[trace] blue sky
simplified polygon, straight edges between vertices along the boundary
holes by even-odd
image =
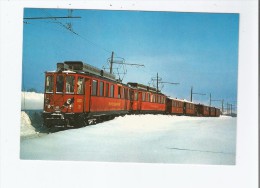
[[[24,20],[29,23],[23,25],[23,79],[22,88],[26,90],[32,88],[42,92],[44,88],[44,71],[56,70],[56,63],[71,60],[80,60],[100,68],[107,65],[107,59],[111,56],[111,52],[115,51],[115,56],[124,58],[126,63],[131,63],[144,64],[145,67],[126,66],[127,72],[124,78],[123,82],[139,82],[147,85],[151,77],[155,77],[157,72],[163,81],[172,82],[179,82],[179,85],[164,85],[162,92],[173,97],[190,99],[190,89],[193,85],[194,92],[205,93],[205,96],[193,95],[193,101],[198,102],[209,103],[209,93],[211,93],[213,99],[224,99],[225,102],[232,102],[237,100],[238,48],[239,14],[193,13],[167,12],[119,11],[83,10],[74,10],[72,16],[82,16],[82,19],[58,20],[64,24],[70,22],[74,31],[81,36],[78,36],[67,30],[60,24],[53,20]],[[68,10],[55,9],[24,9],[24,17],[68,16]],[[220,106],[220,102],[213,102],[213,105]]]

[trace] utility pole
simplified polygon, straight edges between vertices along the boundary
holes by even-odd
[[[169,84],[176,85],[181,83],[170,82],[164,81],[161,80],[163,79],[159,77],[158,72],[157,73],[156,77],[152,77],[151,80],[153,83],[153,87],[155,87],[154,81],[155,83],[156,81],[156,91],[158,94],[159,90],[159,84],[166,84],[164,83]],[[150,83],[149,84],[150,86]]]
[[[227,115],[229,111],[229,103],[227,103]]]
[[[158,82],[159,84],[158,77],[158,71],[157,73],[157,77],[156,81],[157,79],[156,85],[157,83],[156,91],[158,94]]]
[[[213,100],[214,101],[219,101],[223,104],[221,104],[222,108],[222,112],[223,114],[223,109],[224,109],[223,105],[224,101],[222,98],[222,100],[218,99],[212,99],[211,96],[211,92],[210,94],[210,107]]]
[[[210,102],[209,106],[211,106],[211,92],[210,95]]]
[[[192,103],[193,96],[194,94],[199,95],[205,95],[207,94],[201,93],[197,93],[193,92],[193,86],[191,86],[190,100]]]
[[[114,52],[112,51],[111,59],[110,64],[110,74],[112,74],[113,66],[113,62]]]
[[[143,67],[145,66],[142,64],[126,63],[125,64],[125,59],[120,57],[116,57],[114,52],[113,50],[111,56],[107,61],[108,65],[107,69],[106,67],[103,67],[104,70],[108,70],[110,74],[117,74],[119,76],[119,80],[122,81],[124,76],[126,73],[127,72],[125,68],[123,67],[126,66],[126,65],[130,66]],[[124,66],[122,67],[124,68],[121,67],[120,69],[123,69],[123,72],[120,72],[119,73],[119,68],[115,66],[115,64],[120,65]],[[123,75],[122,80],[120,75]],[[113,72],[113,70],[115,70],[118,72]]]
[[[192,97],[193,91],[193,87],[191,87],[190,100],[192,103]]]
[[[224,110],[224,105],[223,107],[224,103],[224,100],[222,98],[222,114]]]

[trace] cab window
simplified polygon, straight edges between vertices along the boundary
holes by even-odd
[[[46,77],[46,81],[45,92],[48,93],[53,93],[53,76],[50,75]]]
[[[58,75],[56,78],[56,93],[62,93],[63,92],[64,82],[64,76],[62,75]]]
[[[74,93],[74,80],[75,80],[74,76],[66,76],[66,93]]]
[[[83,85],[84,81],[84,78],[82,77],[78,77],[77,86],[77,94],[84,94],[84,83]]]

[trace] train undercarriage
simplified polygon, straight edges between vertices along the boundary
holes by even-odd
[[[102,122],[111,120],[118,116],[123,116],[127,114],[129,112],[125,111],[121,111],[117,113],[71,113],[55,112],[49,113],[51,112],[43,112],[43,125],[49,129],[54,128],[68,129],[71,128],[78,128],[90,125],[94,125]]]

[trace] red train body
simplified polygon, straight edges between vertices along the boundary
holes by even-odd
[[[82,126],[105,120],[111,119],[116,116],[128,114],[144,114],[148,113],[157,114],[171,114],[195,116],[220,116],[220,110],[213,107],[208,107],[201,104],[195,104],[191,102],[183,100],[169,98],[154,88],[142,84],[130,82],[126,85],[115,79],[115,76],[104,71],[78,61],[71,62],[57,63],[57,70],[55,71],[45,73],[44,109],[43,114],[44,124],[48,127],[59,126]]]
[[[196,104],[197,110],[197,116],[207,116],[205,117],[209,116],[209,107],[202,104],[198,104],[197,106]]]
[[[84,125],[88,124],[92,119],[99,120],[112,118],[116,115],[122,115],[127,114],[130,108],[130,92],[129,87],[115,80],[112,75],[108,74],[104,75],[104,72],[89,65],[83,69],[83,62],[65,62],[64,65],[58,64],[58,70],[55,72],[46,72],[45,92],[44,99],[44,109],[43,116],[46,125],[52,126],[52,124],[69,125],[77,125],[79,122]],[[83,71],[89,69],[88,73]],[[65,70],[69,68],[70,70]],[[97,73],[100,72],[100,75]]]
[[[184,101],[182,100],[177,99],[167,98],[167,112],[170,114],[180,115],[184,115]]]
[[[156,114],[161,113],[165,113],[166,107],[166,96],[161,93],[157,92],[155,88],[154,88],[137,83],[128,83],[128,84],[131,89],[131,108],[130,106],[131,113],[152,113]]]

